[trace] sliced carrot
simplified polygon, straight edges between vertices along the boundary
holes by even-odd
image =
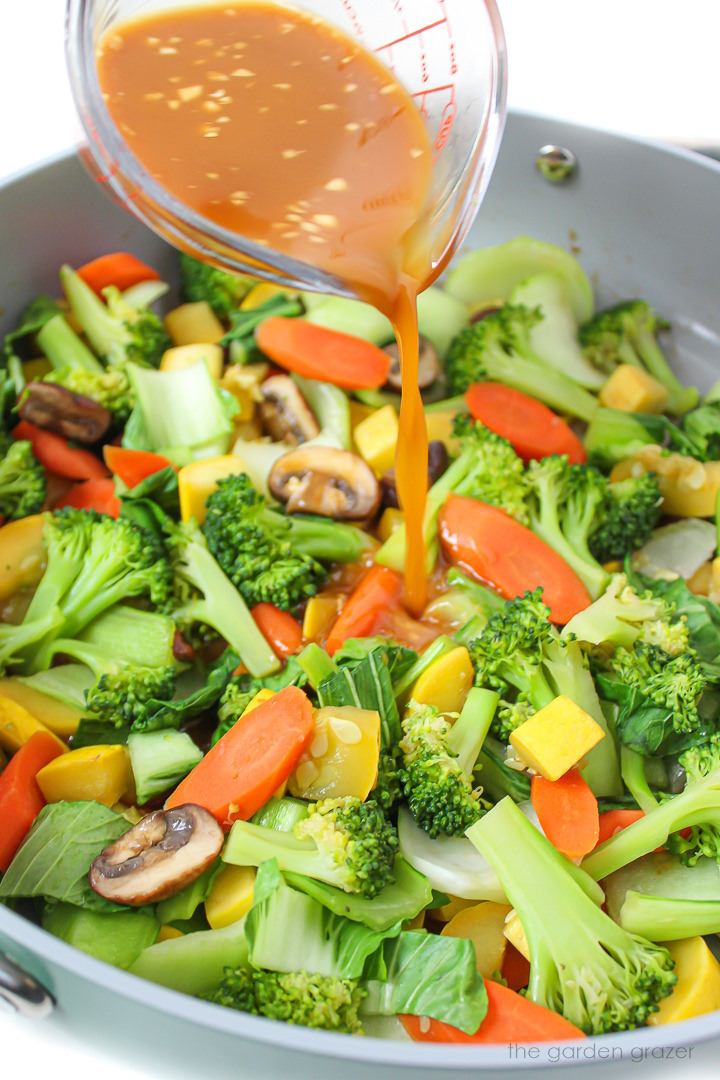
[[[255,330],[255,339],[261,351],[282,368],[302,376],[327,382],[346,389],[377,389],[386,383],[392,360],[387,353],[367,341],[294,318],[273,317],[266,320]]]
[[[510,989],[517,991],[528,986],[530,974],[530,963],[512,944],[508,943],[505,952],[501,973]]]
[[[121,480],[126,487],[132,489],[150,476],[170,466],[171,462],[162,455],[148,451],[129,449],[113,445],[107,445],[102,449],[105,462],[110,471]]]
[[[86,480],[108,477],[108,471],[100,459],[87,450],[71,447],[65,438],[22,420],[13,430],[13,439],[18,440],[27,440],[31,442],[34,456],[46,469],[60,476],[76,480]]]
[[[69,491],[55,503],[55,508],[70,507],[94,511],[116,518],[120,515],[121,503],[117,495],[114,481],[110,478],[102,478],[83,481],[71,487]]]
[[[288,612],[280,610],[270,603],[261,603],[251,608],[251,613],[260,630],[278,657],[282,659],[297,652],[302,647],[303,641],[302,629],[299,623]]]
[[[349,638],[370,636],[376,631],[387,613],[393,609],[401,597],[403,584],[400,575],[385,567],[374,564],[362,579],[346,602],[328,637],[326,648],[331,657]]]
[[[102,290],[109,286],[114,286],[123,291],[139,283],[152,280],[159,280],[160,276],[156,271],[131,254],[123,252],[116,252],[99,257],[81,266],[77,272],[84,282],[98,294],[102,296]]]
[[[15,754],[0,775],[0,821],[2,825],[0,832],[0,872],[5,873],[35,819],[45,805],[45,800],[36,781],[36,775],[43,767],[62,753],[62,745],[48,732],[36,731]]]
[[[474,499],[451,495],[440,512],[439,533],[443,553],[452,564],[460,566],[474,576],[492,585],[506,598],[514,598],[542,586],[544,601],[550,609],[552,621],[562,625],[591,604],[591,598],[583,582],[565,561],[547,544],[530,530],[507,515],[504,511]]]
[[[516,389],[494,382],[471,384],[465,395],[465,400],[471,415],[483,425],[509,441],[519,455],[526,462],[552,455],[567,455],[571,464],[586,462],[586,454],[581,441],[567,424],[543,403]]]
[[[554,782],[539,775],[533,777],[531,787],[531,801],[546,837],[555,848],[571,859],[577,858],[589,853],[597,846],[599,834],[599,815],[597,799],[578,769],[571,769]]]
[[[277,693],[266,702],[242,716],[205,756],[167,800],[166,807],[171,808],[187,803],[203,806],[227,829],[234,820],[247,820],[261,808],[292,773],[302,753],[314,736],[312,707],[306,695],[294,685]]]
[[[602,843],[638,820],[645,815],[641,809],[616,809],[607,811],[599,815],[599,830],[598,843]]]
[[[533,1002],[510,989],[490,980],[484,980],[488,998],[488,1012],[477,1033],[469,1035],[441,1021],[402,1014],[400,1018],[405,1029],[414,1041],[469,1044],[504,1044],[552,1042],[586,1038],[583,1032],[561,1016]]]

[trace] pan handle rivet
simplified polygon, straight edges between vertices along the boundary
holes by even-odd
[[[549,144],[540,148],[535,163],[538,170],[544,178],[553,183],[565,182],[576,170],[578,163],[576,156],[569,150],[559,145]]]

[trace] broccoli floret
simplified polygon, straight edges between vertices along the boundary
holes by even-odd
[[[219,722],[219,726],[213,736],[213,743],[217,741],[234,725],[245,710],[252,699],[256,691],[243,689],[238,679],[233,679],[228,684],[219,702],[217,714]]]
[[[587,358],[600,369],[611,372],[619,365],[628,364],[645,369],[669,391],[668,412],[682,415],[698,403],[698,390],[682,386],[656,341],[656,334],[669,327],[645,300],[635,299],[614,306],[599,312],[581,328],[580,337]]]
[[[475,685],[489,687],[504,695],[512,687],[537,710],[550,703],[556,695],[543,668],[546,648],[553,639],[554,632],[549,620],[549,610],[542,600],[542,590],[538,590],[508,601],[501,611],[491,616],[479,637],[470,644],[470,652],[475,671]]]
[[[111,286],[103,290],[107,303],[103,302],[69,265],[64,265],[60,271],[60,279],[72,311],[95,352],[112,366],[122,366],[129,361],[152,367],[158,367],[163,354],[172,344],[160,318],[148,307],[137,309],[125,302],[119,290]]]
[[[562,638],[549,620],[549,609],[543,604],[541,589],[506,603],[501,611],[492,615],[481,634],[468,645],[475,670],[475,685],[492,687],[502,694],[505,701],[527,702],[537,711],[560,695],[566,696],[591,716],[606,735],[589,754],[584,776],[596,796],[618,796],[622,791],[619,763],[613,740],[610,736],[593,680],[578,642]]]
[[[596,512],[589,538],[589,550],[594,559],[601,564],[616,560],[622,561],[626,555],[642,547],[648,540],[661,518],[662,495],[656,477],[651,472],[607,485],[605,499]]]
[[[170,572],[162,546],[150,532],[123,518],[116,519],[90,511],[67,508],[46,514],[43,540],[47,550],[47,568],[21,626],[8,629],[15,631],[14,654],[39,638],[33,636],[33,626],[52,616],[53,629],[24,661],[30,672],[46,669],[49,665],[53,642],[57,637],[74,638],[86,626],[109,608],[131,597],[147,596],[154,606],[166,604],[170,589]]]
[[[293,519],[284,517],[266,508],[264,496],[257,492],[246,474],[239,474],[221,480],[207,501],[207,512],[203,528],[209,549],[250,606],[266,601],[284,610],[290,610],[315,594],[319,585],[327,575],[322,565],[309,555],[298,551],[293,542]],[[330,534],[343,529],[342,525],[329,521],[322,527]]]
[[[487,805],[481,800],[482,790],[473,786],[473,771],[497,705],[498,695],[487,691],[474,691],[487,696],[475,708],[466,706],[453,723],[434,707],[410,702],[402,723],[404,736],[399,746],[403,756],[400,777],[403,793],[416,823],[433,838],[441,834],[458,837],[486,811]]]
[[[172,616],[183,634],[195,624],[211,627],[231,646],[253,676],[261,677],[279,669],[279,661],[256,625],[242,597],[209,550],[202,532],[193,522],[177,524],[166,518],[165,525],[166,541],[173,577],[173,590],[166,609]]]
[[[207,1000],[220,1005],[267,1018],[307,1027],[358,1035],[364,1034],[357,1011],[366,994],[357,981],[301,972],[287,974],[238,968],[234,970],[226,968],[223,980],[217,990],[207,996]]]
[[[45,500],[46,488],[45,470],[35,459],[30,441],[15,441],[3,446],[4,440],[0,437],[0,454],[5,453],[0,459],[0,517],[15,520],[37,513],[41,510]]]
[[[584,583],[593,600],[601,594],[607,583],[608,575],[590,552],[589,539],[596,518],[607,497],[608,482],[596,469],[585,465],[570,465],[566,456],[553,455],[541,460],[531,462],[526,473],[530,494],[528,499],[531,529],[562,556]]]
[[[111,368],[106,371],[97,372],[76,368],[62,368],[45,376],[44,381],[59,385],[74,393],[89,398],[105,408],[111,413],[114,423],[119,426],[124,424],[135,406],[135,399],[126,370],[122,368]]]
[[[180,287],[183,300],[190,302],[206,301],[220,320],[227,320],[231,311],[239,307],[242,300],[255,283],[252,279],[226,271],[180,252],[179,257]]]
[[[690,733],[702,727],[697,707],[707,682],[693,650],[689,649],[679,656],[672,656],[656,645],[637,640],[632,649],[618,648],[610,663],[611,669],[620,682],[639,691],[649,700],[671,712],[673,728],[677,733]]]
[[[294,872],[369,898],[376,896],[385,886],[394,882],[393,865],[398,846],[397,832],[380,806],[373,800],[362,801],[354,797],[322,800],[308,806],[308,816],[296,825],[292,834],[242,821],[233,824],[223,857],[225,861],[241,865],[259,866],[268,860],[277,859],[281,870]]]
[[[503,383],[529,394],[558,411],[589,421],[597,405],[596,398],[565,374],[554,369],[533,353],[528,343],[528,333],[542,317],[537,309],[531,310],[523,306],[507,304],[502,308],[462,331],[452,344],[444,363],[448,387],[451,394],[463,394],[472,383],[491,380]]]
[[[681,654],[688,646],[689,642],[685,617],[671,622],[676,607],[647,590],[640,595],[629,583],[625,574],[615,574],[611,578],[606,591],[590,606],[573,617],[564,630],[565,635],[594,646],[631,647],[638,639],[659,646],[673,656]]]
[[[557,1012],[586,1033],[596,1035],[643,1026],[657,1010],[660,1001],[671,993],[677,980],[673,972],[674,962],[668,950],[620,928],[591,898],[591,881],[548,842],[528,821],[510,798],[505,798],[468,831],[468,837],[493,868],[520,919],[528,941],[531,960],[527,995],[531,1001]]]
[[[515,701],[501,700],[491,730],[492,734],[503,743],[508,743],[511,734],[523,723],[535,714],[536,710],[524,694],[519,694]]]
[[[716,736],[707,743],[683,753],[687,777],[686,787],[680,794],[661,802],[657,808],[645,812],[645,816],[601,844],[583,862],[582,867],[597,881],[660,847],[667,846],[669,836],[674,851],[680,852],[684,862],[691,865],[703,855],[720,862],[720,763],[717,758],[718,744]],[[689,837],[681,838],[678,833],[691,829]]]
[[[678,832],[670,836],[668,843],[669,849],[680,855],[684,864],[692,866],[703,856],[720,861],[720,828],[711,822],[690,826],[689,834],[682,835]],[[679,757],[679,764],[684,768],[686,775],[686,789],[690,790],[695,785],[720,769],[720,734],[715,734],[705,743],[689,748]]]
[[[91,669],[97,681],[85,694],[86,706],[93,719],[104,720],[118,729],[134,722],[142,713],[144,703],[151,698],[165,700],[171,699],[174,693],[177,677],[177,669],[173,664],[155,668],[131,663],[118,654],[84,641],[59,638],[53,642],[52,651],[54,655],[61,654],[71,656]]]

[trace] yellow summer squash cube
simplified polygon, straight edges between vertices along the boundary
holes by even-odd
[[[224,356],[223,350],[219,345],[212,343],[196,343],[186,345],[176,346],[165,351],[162,357],[159,370],[165,372],[174,372],[191,367],[200,360],[204,360],[211,376],[216,381],[220,381],[223,372]]]
[[[355,427],[353,434],[354,441],[360,455],[380,478],[394,463],[399,430],[398,414],[392,405],[387,405],[373,413]]]
[[[603,730],[592,717],[568,698],[561,695],[520,725],[510,736],[510,743],[524,764],[551,781],[558,779],[581,761],[584,757],[604,736]]]
[[[51,731],[22,705],[3,694],[0,698],[0,747],[12,754],[18,750],[38,731],[44,732],[53,738],[66,755],[68,751],[67,746]]]
[[[175,346],[209,343],[217,344],[225,334],[225,330],[222,324],[206,301],[198,301],[184,304],[172,310],[165,316],[164,325],[167,332]]]
[[[133,785],[133,780],[128,749],[121,745],[104,745],[79,748],[55,759],[37,773],[37,782],[47,802],[74,801],[96,801],[112,808]]]
[[[504,933],[506,919],[511,910],[509,906],[490,901],[485,901],[465,908],[456,914],[445,926],[442,931],[442,936],[465,938],[473,942],[478,972],[485,978],[492,978],[494,972],[501,971],[508,940]]]
[[[8,698],[24,708],[34,718],[62,739],[67,739],[75,733],[82,715],[81,711],[47,695],[38,691],[14,677],[0,679],[0,697]]]
[[[356,797],[365,801],[377,780],[380,742],[380,717],[378,712],[350,707],[324,707],[314,713],[315,735],[288,782],[288,789],[292,795],[314,801],[329,798]]]
[[[599,394],[600,404],[606,407],[629,412],[659,414],[663,412],[669,397],[668,389],[648,372],[641,368],[632,365],[624,364],[616,368],[602,388]]]

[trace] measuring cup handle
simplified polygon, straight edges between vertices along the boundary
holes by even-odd
[[[0,951],[0,1000],[22,1015],[34,1018],[44,1018],[52,1012],[56,1003],[52,995],[36,979],[25,972]]]

